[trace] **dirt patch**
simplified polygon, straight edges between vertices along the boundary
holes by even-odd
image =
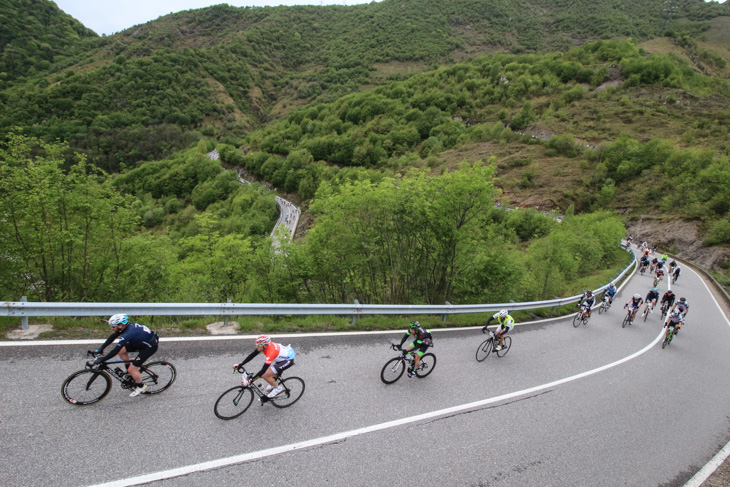
[[[705,247],[699,236],[699,228],[697,223],[691,221],[662,219],[645,216],[627,223],[628,233],[633,237],[635,242],[647,241],[651,245],[657,245],[659,250],[666,250],[676,255],[681,259],[689,261],[702,268],[714,270],[719,268],[721,263],[730,261],[730,249],[719,247]]]

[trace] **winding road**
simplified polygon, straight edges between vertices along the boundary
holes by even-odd
[[[402,378],[388,387],[379,380],[380,367],[394,354],[387,345],[403,335],[391,332],[276,336],[276,340],[295,345],[298,365],[290,371],[308,383],[303,399],[287,410],[255,405],[240,418],[230,421],[217,420],[212,409],[217,396],[240,379],[230,368],[252,349],[250,337],[219,337],[207,339],[163,339],[157,357],[174,362],[179,372],[176,384],[162,395],[131,399],[118,386],[99,404],[83,408],[70,406],[60,398],[61,382],[81,366],[90,343],[80,341],[25,345],[4,342],[0,347],[2,464],[0,485],[21,486],[135,485],[151,481],[157,486],[244,485],[297,486],[373,486],[411,483],[421,486],[681,486],[730,440],[730,324],[699,276],[685,266],[674,293],[687,297],[691,307],[686,326],[668,348],[661,350],[659,312],[622,329],[623,303],[636,291],[646,296],[652,278],[636,275],[622,288],[614,306],[603,316],[595,312],[587,325],[574,328],[570,318],[518,325],[512,333],[513,347],[505,357],[492,356],[477,364],[473,354],[484,336],[479,329],[434,330],[436,369],[425,379]]]

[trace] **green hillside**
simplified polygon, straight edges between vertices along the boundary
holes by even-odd
[[[700,1],[595,3],[559,0],[418,2],[388,0],[358,7],[234,8],[225,5],[173,14],[109,37],[81,39],[34,77],[4,81],[0,122],[7,137],[0,148],[0,257],[0,294],[10,300],[24,294],[43,300],[90,300],[286,302],[458,303],[549,298],[606,282],[626,262],[617,245],[627,221],[641,215],[692,222],[707,245],[730,244],[730,82],[729,8]],[[277,216],[272,187],[304,207],[304,236],[273,253],[268,235]],[[245,185],[205,154],[217,146],[226,165],[264,184]],[[562,225],[538,211],[506,212],[495,203],[567,213]]]

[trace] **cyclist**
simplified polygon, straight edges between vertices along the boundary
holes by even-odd
[[[655,286],[663,279],[664,275],[665,274],[664,269],[658,266],[656,270],[655,279]]]
[[[673,277],[675,282],[677,281],[680,274],[681,274],[681,270],[680,266],[677,265],[672,274]]]
[[[633,323],[633,321],[639,308],[640,308],[643,303],[643,299],[641,297],[639,293],[635,293],[624,306],[624,310],[629,306],[631,306],[631,318],[630,322]]]
[[[595,303],[595,298],[591,290],[585,290],[578,303],[579,308],[585,308],[587,312],[587,316],[590,317],[592,308]]]
[[[157,351],[158,347],[159,337],[157,333],[153,332],[146,326],[129,321],[129,317],[125,314],[114,314],[109,318],[108,323],[111,327],[113,332],[99,349],[93,352],[98,356],[94,361],[95,365],[106,361],[118,354],[121,360],[128,361],[126,367],[129,374],[135,382],[135,387],[129,397],[135,397],[146,391],[147,387],[140,374],[139,367]],[[104,355],[104,349],[112,343],[116,338],[120,338],[116,345],[108,354]],[[139,352],[136,358],[130,362],[128,352]]]
[[[615,282],[612,281],[605,290],[605,296],[608,296],[609,300],[609,304],[612,304],[613,299],[617,293],[617,287],[615,286]]]
[[[666,254],[662,254],[661,259],[663,263],[667,263],[666,262],[668,259],[668,255]]]
[[[678,331],[684,323],[684,318],[681,312],[677,311],[678,310],[673,310],[669,315],[664,325],[666,329],[665,334],[665,339],[668,334],[670,327],[674,327],[674,333],[676,336]]]
[[[689,305],[685,297],[680,297],[679,301],[675,303],[671,311],[673,311],[677,310],[685,317],[687,316],[689,308]],[[677,331],[676,329],[675,332]]]
[[[235,364],[232,368],[237,369],[250,361],[262,351],[265,356],[265,361],[260,371],[252,377],[251,381],[261,378],[269,384],[265,391],[267,397],[272,398],[282,392],[284,386],[276,384],[276,378],[285,370],[294,365],[295,352],[291,345],[283,345],[279,343],[272,342],[268,335],[262,335],[255,339],[255,350],[248,355],[240,364]]]
[[[641,269],[645,270],[649,267],[650,263],[649,259],[647,255],[643,255],[640,260],[640,272],[643,270]]]
[[[668,268],[670,275],[678,265],[676,261],[676,260],[673,259],[668,265]]]
[[[415,370],[419,369],[421,358],[429,347],[433,345],[432,334],[427,330],[423,329],[418,321],[414,321],[409,324],[409,327],[406,332],[399,345],[400,348],[410,336],[413,335],[413,340],[409,346],[410,348],[404,350],[404,353],[413,352],[415,349],[414,358],[415,360],[413,368],[409,368],[408,373],[408,377],[415,377]]]
[[[676,298],[676,297],[672,290],[668,290],[662,297],[661,302],[662,309],[666,308],[667,310],[671,309],[672,305],[673,305]]]
[[[499,343],[493,350],[501,350],[503,346],[504,336],[506,334],[513,328],[515,323],[513,318],[509,315],[508,310],[502,310],[490,317],[486,324],[481,331],[486,332],[490,324],[493,320],[497,320],[499,326],[492,335],[499,338]]]
[[[658,299],[659,299],[659,295],[658,288],[655,286],[648,292],[645,301],[646,305],[645,312],[652,311],[654,308]]]
[[[650,271],[650,272],[654,272],[658,262],[658,259],[659,258],[655,257],[651,260]]]

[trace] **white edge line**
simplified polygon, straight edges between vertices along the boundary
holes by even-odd
[[[714,473],[730,455],[730,442],[728,442],[714,457],[691,478],[684,485],[684,487],[698,487]],[[707,285],[704,278],[700,276],[690,267],[685,265],[685,268],[689,268],[694,274],[698,276],[714,302],[720,311],[726,323],[730,326],[730,321],[723,311],[719,303],[712,292]]]
[[[249,453],[229,457],[163,471],[95,485],[90,487],[124,487],[144,484],[247,462],[258,459],[339,441],[344,439],[438,417],[446,416],[452,414],[533,393],[554,387],[595,374],[624,363],[637,357],[648,351],[663,338],[663,328],[659,335],[648,345],[642,349],[630,355],[612,363],[568,377],[537,386],[491,398],[451,407],[414,416],[400,419],[313,439]]]
[[[355,331],[337,332],[321,332],[280,334],[272,333],[271,336],[277,338],[308,337],[324,337],[341,336],[391,334],[401,334],[404,332],[400,329],[394,329],[391,330]],[[71,345],[98,344],[103,338],[97,339],[63,340],[21,341],[0,341],[0,347],[46,346],[57,345]],[[250,340],[256,338],[260,333],[247,335],[226,335],[204,336],[182,337],[161,337],[159,342],[180,342],[203,341],[232,340]],[[558,321],[572,316],[572,314],[569,315],[519,323],[514,326],[531,325],[552,321]],[[445,332],[475,330],[482,327],[480,326],[444,328],[430,330],[433,332]]]

